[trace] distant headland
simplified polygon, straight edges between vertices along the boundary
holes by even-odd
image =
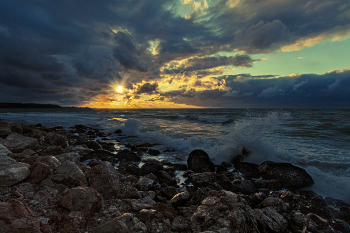
[[[61,106],[52,104],[44,104],[26,103],[0,103],[0,108],[62,108]]]

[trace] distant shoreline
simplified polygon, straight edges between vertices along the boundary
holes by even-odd
[[[26,103],[0,103],[0,108],[62,108],[61,106],[52,104],[44,104]]]

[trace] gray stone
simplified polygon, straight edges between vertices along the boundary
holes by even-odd
[[[97,227],[91,232],[96,233],[119,233],[134,232],[143,233],[147,232],[147,228],[146,225],[136,218],[135,218],[133,214],[129,213],[126,213],[113,219],[109,221],[104,224]]]
[[[65,161],[71,161],[75,162],[80,161],[80,155],[76,152],[71,152],[67,153],[61,154],[55,156],[62,164]]]
[[[288,224],[286,220],[283,216],[279,214],[275,208],[269,206],[261,209],[254,209],[255,218],[264,228],[268,229],[273,232],[282,232],[287,228]]]
[[[87,182],[84,174],[77,164],[73,162],[69,161],[66,161],[60,165],[53,173],[53,174],[49,176],[48,180],[52,180],[55,183],[66,185],[67,187],[71,188],[79,186],[87,186]],[[44,182],[47,180],[42,181],[42,185],[46,184]]]
[[[143,209],[139,212],[140,220],[144,222],[148,222],[152,220],[156,215],[157,211],[153,209]]]
[[[175,195],[169,202],[169,204],[170,204],[175,208],[179,206],[181,206],[185,205],[186,202],[190,200],[190,196],[189,192],[185,191],[186,192],[182,192]]]
[[[270,206],[273,207],[280,213],[286,212],[288,210],[288,206],[290,206],[283,201],[283,200],[276,197],[268,197],[264,199],[259,205],[260,208],[266,207]]]
[[[89,183],[89,185],[102,194],[104,198],[110,198],[116,196],[120,191],[119,177],[120,175],[113,166],[110,162],[102,162],[102,163],[93,167],[85,173],[87,179]]]
[[[155,184],[155,181],[152,179],[144,177],[141,177],[137,183],[136,186],[137,189],[141,191],[147,191],[151,189],[152,189]]]
[[[6,147],[1,144],[0,145],[0,155],[5,155],[6,156],[12,152],[6,148]]]
[[[19,153],[26,149],[31,149],[35,150],[39,148],[39,144],[37,139],[20,135],[16,133],[11,133],[11,134],[7,136],[5,140],[2,141],[4,146],[6,146],[11,152],[15,153]]]
[[[19,182],[25,179],[30,175],[30,171],[29,169],[30,165],[25,163],[17,162],[13,159],[5,155],[3,155],[7,153],[5,150],[5,153],[1,155],[0,153],[0,187],[3,186],[10,186]]]
[[[10,124],[1,120],[0,121],[0,137],[3,137],[8,135],[11,134],[12,130],[11,132],[11,128]]]
[[[138,211],[142,210],[143,209],[152,209],[156,202],[149,197],[145,197],[147,198],[137,199],[135,199],[131,200],[131,206],[133,210]]]

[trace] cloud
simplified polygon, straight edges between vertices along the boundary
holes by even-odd
[[[168,74],[173,73],[178,73],[188,71],[198,71],[210,69],[223,66],[247,67],[252,67],[254,60],[250,56],[246,55],[242,55],[236,54],[235,56],[231,56],[227,57],[228,56],[205,57],[200,57],[190,58],[183,61],[170,63],[169,68],[165,68],[164,72]]]
[[[158,87],[158,83],[152,83],[154,84],[146,83],[141,86],[139,87],[138,88],[136,92],[138,94],[148,94],[152,93],[156,91]]]
[[[132,83],[140,93],[158,92],[157,87],[152,85],[170,77],[175,79],[178,74],[189,76],[201,76],[201,79],[186,84],[185,91],[190,92],[190,88],[195,89],[195,97],[202,95],[219,100],[223,94],[226,101],[232,98],[259,98],[268,101],[282,90],[287,94],[299,97],[303,95],[316,96],[321,93],[341,97],[346,90],[340,73],[330,73],[337,79],[321,78],[317,83],[311,75],[300,75],[305,79],[300,79],[293,77],[268,80],[257,76],[253,77],[246,74],[224,78],[226,67],[250,68],[257,60],[252,58],[252,54],[299,50],[327,40],[341,40],[348,37],[350,30],[350,4],[348,0],[331,1],[327,0],[287,0],[281,1],[269,0],[263,1],[241,0],[197,1],[182,1],[165,0],[160,2],[151,0],[135,1],[96,0],[86,1],[0,1],[0,83],[3,90],[13,90],[0,95],[0,101],[16,100],[20,102],[35,101],[51,101],[62,105],[73,104],[81,105],[100,95],[111,95],[110,82],[129,76],[126,85]],[[216,76],[227,82],[223,85],[211,78]],[[192,6],[190,10],[186,11],[187,6],[182,3]],[[185,96],[178,97],[183,101],[187,100]],[[146,81],[150,86],[143,87]],[[248,93],[255,93],[248,96],[242,96]],[[223,101],[222,105],[231,105]],[[161,90],[165,98],[165,90]],[[307,83],[299,84],[308,79]]]

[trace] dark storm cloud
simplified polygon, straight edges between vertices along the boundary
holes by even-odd
[[[4,0],[0,2],[0,85],[3,90],[14,90],[0,95],[0,101],[7,102],[12,99],[20,102],[35,101],[50,101],[62,104],[80,104],[97,94],[106,93],[110,80],[121,79],[120,72],[128,72],[133,83],[139,83],[143,80],[162,78],[161,68],[165,63],[186,58],[191,62],[184,67],[171,67],[165,72],[196,71],[198,75],[206,75],[206,69],[227,65],[249,67],[255,62],[247,55],[238,55],[234,57],[218,56],[216,52],[237,51],[249,54],[273,52],[296,42],[320,36],[324,39],[337,35],[346,35],[350,29],[350,4],[348,0],[331,1],[327,0],[286,0],[282,1],[268,0],[264,1],[250,0],[219,0],[217,4],[201,11],[194,11],[186,19],[178,10],[182,5],[181,1],[167,0],[120,1],[114,0],[99,1],[95,0],[85,1],[79,0],[46,1]],[[288,78],[283,82],[279,80],[261,81],[260,89],[254,85],[231,96],[244,94],[266,100],[289,94],[302,95],[307,92],[305,88],[312,84],[322,92],[325,84],[316,85],[311,76],[298,83],[291,82],[289,89],[282,88],[282,83],[288,83]],[[329,93],[339,88],[338,81],[330,84]],[[150,49],[150,40],[155,44],[155,54]],[[243,90],[249,82],[258,83],[258,80],[241,83]],[[139,89],[140,93],[147,93],[147,86]]]
[[[231,87],[232,91],[226,92],[216,90],[212,91],[205,91],[198,93],[197,98],[201,99],[201,106],[236,107],[306,107],[310,108],[317,107],[350,107],[350,68],[345,70],[328,72],[322,75],[310,74],[306,74],[294,76],[290,76],[268,79],[264,79],[258,78],[244,74],[245,78],[240,82],[238,75],[225,77],[227,86]]]
[[[165,73],[178,73],[186,71],[196,71],[209,69],[222,66],[226,66],[247,67],[252,67],[252,65],[254,61],[252,58],[247,55],[240,55],[236,54],[238,55],[228,57],[224,56],[218,57],[214,57],[194,58],[188,59],[188,61],[181,67],[165,69]]]
[[[114,50],[113,56],[128,70],[130,69],[134,69],[143,72],[147,72],[148,68],[146,64],[145,65],[146,61],[143,61],[143,56],[145,52],[138,48],[136,46],[133,41],[131,36],[129,34],[121,32],[118,32],[115,37],[115,42],[116,40],[117,45]]]
[[[152,93],[156,91],[158,87],[158,83],[151,84],[149,83],[145,83],[145,84],[139,87],[136,93],[139,94],[143,94],[141,93],[148,94]]]

